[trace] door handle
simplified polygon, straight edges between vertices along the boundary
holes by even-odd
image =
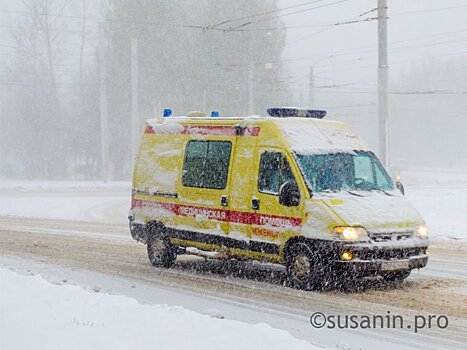
[[[259,210],[260,205],[259,204],[260,202],[258,198],[252,198],[252,209],[255,210]]]
[[[227,195],[222,195],[221,198],[221,206],[228,206],[228,199]]]

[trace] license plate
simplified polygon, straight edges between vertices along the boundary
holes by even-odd
[[[383,262],[381,266],[381,270],[386,271],[399,270],[408,269],[409,267],[409,261],[407,260],[403,260],[401,261],[387,261]]]

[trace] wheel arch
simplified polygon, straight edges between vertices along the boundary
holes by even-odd
[[[322,256],[327,257],[334,251],[333,247],[333,243],[330,241],[324,241],[324,240],[308,238],[303,236],[293,236],[286,241],[283,248],[282,253],[283,258],[285,263],[287,262],[291,252],[291,248],[295,245],[299,243],[303,243],[307,245],[311,250],[319,252]]]
[[[160,234],[164,237],[167,237],[167,230],[165,226],[162,222],[154,220],[147,222],[144,227],[147,234],[147,238],[148,242],[149,240],[152,236],[156,234]]]

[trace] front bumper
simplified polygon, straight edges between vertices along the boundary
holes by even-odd
[[[413,269],[417,269],[425,267],[428,261],[428,255],[422,255],[418,256],[414,256],[407,259],[385,260],[357,260],[357,259],[350,261],[337,261],[334,263],[336,271],[344,275],[359,276],[374,276],[383,274],[387,272],[398,271],[408,271]]]
[[[336,272],[342,275],[355,276],[374,276],[396,271],[408,271],[425,267],[428,261],[427,249],[428,245],[405,247],[361,247],[357,245],[344,245],[335,251],[335,258],[332,263]],[[345,251],[352,253],[352,259],[348,261],[340,259],[341,254]]]

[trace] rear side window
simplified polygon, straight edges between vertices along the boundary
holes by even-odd
[[[260,192],[277,195],[282,184],[288,181],[294,180],[294,176],[287,160],[283,154],[279,152],[263,152],[261,155],[258,182],[258,188]]]
[[[226,188],[232,143],[228,141],[204,141],[192,140],[187,143],[183,168],[182,182],[183,186],[190,187],[218,189],[222,189]]]

